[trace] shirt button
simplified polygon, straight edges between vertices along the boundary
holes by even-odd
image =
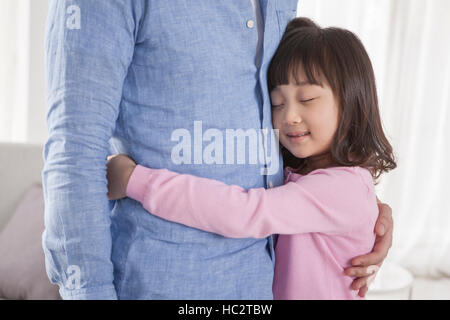
[[[273,185],[273,183],[271,180],[269,183],[269,187],[271,188],[275,187]]]
[[[253,28],[254,26],[254,21],[252,20],[248,20],[247,23],[247,27],[249,28]]]

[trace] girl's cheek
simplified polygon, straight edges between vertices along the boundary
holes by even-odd
[[[275,111],[272,111],[272,125],[274,129],[276,129],[280,130],[281,128],[281,123],[280,119],[281,119],[279,112]]]

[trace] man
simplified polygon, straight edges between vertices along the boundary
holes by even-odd
[[[267,67],[288,21],[296,15],[297,0],[274,1],[270,0],[253,1],[119,0],[98,1],[86,0],[52,0],[50,4],[46,38],[47,66],[47,93],[49,138],[44,147],[45,166],[42,174],[46,207],[45,229],[43,241],[48,277],[59,285],[62,298],[68,299],[271,299],[274,261],[273,239],[231,239],[163,220],[146,212],[139,203],[129,198],[118,200],[111,213],[107,197],[106,158],[110,153],[125,153],[144,166],[162,168],[220,180],[247,188],[279,186],[283,181],[281,157],[270,157],[263,151],[265,173],[258,164],[204,159],[202,144],[208,139],[201,133],[259,129],[266,133],[271,127],[270,101],[266,85]],[[364,296],[368,277],[366,267],[372,264],[381,264],[391,243],[392,232],[388,232],[365,260],[361,267],[346,270],[356,272],[354,285]],[[179,129],[192,134],[193,152],[185,149],[182,155],[174,151],[174,145],[180,140]],[[392,231],[391,211],[385,206],[380,220]],[[273,143],[263,144],[259,140],[258,148],[268,149]],[[239,153],[237,145],[233,145],[226,152]],[[276,173],[268,167],[279,160]]]

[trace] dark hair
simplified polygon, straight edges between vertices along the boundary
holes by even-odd
[[[289,84],[290,75],[299,84],[297,71],[301,65],[310,84],[323,86],[319,76],[324,75],[339,103],[340,115],[338,127],[333,139],[330,152],[333,162],[341,166],[360,166],[369,169],[375,181],[382,173],[397,168],[392,148],[383,131],[379,111],[376,85],[374,73],[370,59],[360,39],[350,31],[336,27],[322,28],[308,18],[296,18],[290,21],[268,68],[267,80],[269,92],[279,85]],[[285,165],[297,169],[302,167],[308,159],[298,159],[282,146],[281,148]]]

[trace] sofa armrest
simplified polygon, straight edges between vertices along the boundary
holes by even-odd
[[[41,175],[43,168],[43,145],[19,143],[8,143],[2,142],[0,145],[0,228],[1,231],[15,211],[20,201],[24,196],[26,192],[33,183],[41,183]]]

